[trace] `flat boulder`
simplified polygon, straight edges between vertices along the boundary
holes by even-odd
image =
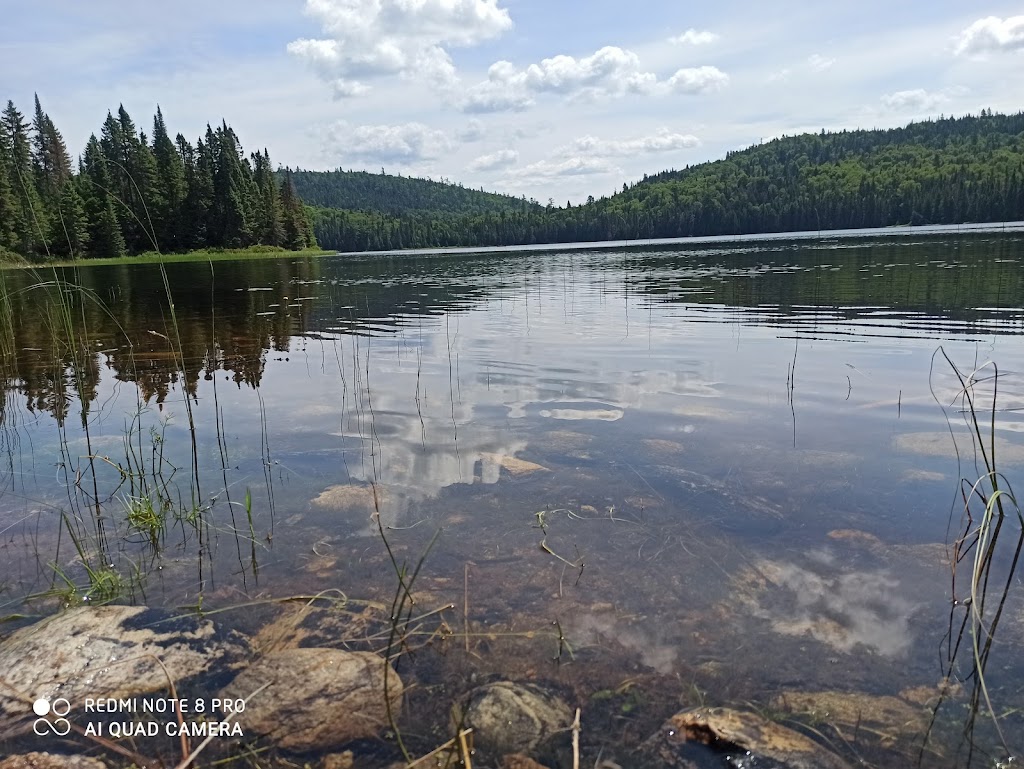
[[[31,753],[10,756],[0,761],[0,769],[106,769],[106,764],[99,759],[90,757],[55,754],[44,752],[35,752]]]
[[[403,685],[397,674],[380,656],[372,653],[313,647],[288,649],[266,654],[240,673],[220,694],[223,699],[247,699],[245,708],[236,719],[246,733],[264,736],[279,748],[298,753],[335,750],[354,740],[373,737],[389,726],[391,719],[397,719],[401,711]]]
[[[33,705],[39,700],[67,699],[72,714],[81,712],[86,698],[124,699],[159,692],[166,692],[183,681],[215,669],[228,670],[248,656],[248,642],[239,634],[216,627],[212,621],[192,615],[172,615],[166,611],[139,606],[99,606],[74,608],[15,631],[0,644],[0,742],[30,731],[34,718]]]
[[[569,728],[573,716],[570,707],[559,697],[536,686],[505,681],[499,681],[479,687],[471,693],[465,715],[466,725],[474,729],[474,742],[479,748],[495,756],[518,753],[527,754],[534,752],[540,744],[555,733]]]
[[[850,769],[849,764],[804,735],[753,713],[724,708],[698,708],[680,712],[669,719],[658,733],[645,744],[645,748],[672,769],[681,769],[691,766],[710,749],[720,753],[732,754],[743,760],[744,764],[772,769]]]

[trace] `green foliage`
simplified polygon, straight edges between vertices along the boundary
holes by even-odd
[[[497,245],[675,237],[1012,220],[1024,219],[1024,114],[997,115],[987,111],[982,115],[928,121],[890,130],[827,132],[782,138],[729,154],[725,159],[650,176],[612,196],[565,208],[530,206],[455,214],[439,206],[384,206],[380,212],[318,208],[313,211],[314,229],[321,246],[348,251],[421,247]],[[308,193],[300,186],[306,201],[322,206],[336,200],[315,186]],[[297,172],[296,179],[327,180],[348,178]],[[394,180],[396,194],[410,180]],[[347,209],[366,208],[348,203]]]
[[[307,204],[315,207],[382,212],[392,216],[414,213],[440,216],[479,214],[487,212],[517,212],[539,208],[536,202],[499,194],[470,189],[449,182],[355,171],[338,170],[327,172],[284,169],[278,172],[279,176],[290,175],[298,193]]]
[[[12,102],[8,101],[7,106],[0,117],[0,132],[3,136],[2,144],[9,186],[9,214],[13,232],[12,249],[24,255],[45,254],[45,235],[41,227],[41,204],[36,187],[33,167],[29,132],[30,128]]]
[[[25,257],[118,258],[152,251],[182,252],[208,248],[212,250],[287,247],[299,250],[316,246],[311,223],[292,185],[286,193],[275,177],[267,151],[246,158],[235,132],[224,121],[216,130],[208,126],[204,137],[193,146],[180,133],[172,141],[161,110],[157,107],[151,142],[121,105],[116,114],[108,112],[98,136],[91,137],[74,173],[64,140],[36,97],[33,123],[30,127],[11,101],[0,117],[0,253]]]

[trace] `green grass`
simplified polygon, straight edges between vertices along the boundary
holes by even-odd
[[[105,258],[92,258],[73,260],[63,260],[41,263],[32,263],[17,255],[6,252],[0,252],[0,269],[6,268],[57,267],[148,263],[152,264],[209,261],[223,261],[291,257],[310,257],[334,255],[337,251],[318,249],[308,249],[297,251],[291,251],[283,248],[266,246],[253,246],[245,249],[199,250],[184,253],[164,254],[153,251],[146,252],[133,256]]]

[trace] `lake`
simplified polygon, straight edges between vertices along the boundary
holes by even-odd
[[[390,254],[167,265],[165,275],[154,264],[3,273],[3,371],[0,579],[5,614],[43,614],[85,600],[224,610],[222,618],[251,633],[270,615],[274,599],[341,591],[361,612],[393,612],[399,573],[412,583],[410,642],[398,670],[417,683],[408,696],[409,738],[424,753],[443,739],[444,710],[475,682],[495,676],[552,682],[582,707],[584,755],[628,763],[630,751],[678,709],[699,704],[730,705],[803,725],[838,750],[880,766],[948,766],[987,763],[1024,749],[1024,591],[1013,559],[1021,527],[1009,499],[980,593],[970,591],[973,534],[984,519],[991,483],[970,486],[995,466],[1000,489],[1018,486],[1024,460],[1024,232],[1012,227],[783,236],[492,252]],[[958,633],[972,605],[988,629],[1000,610],[984,680],[1003,738],[984,705],[972,723],[971,635]],[[379,650],[385,643],[368,631],[361,640]]]

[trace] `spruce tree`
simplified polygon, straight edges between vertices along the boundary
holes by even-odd
[[[40,201],[37,192],[33,170],[28,125],[11,100],[0,118],[0,130],[3,134],[5,145],[9,153],[8,174],[12,203],[11,221],[14,232],[14,250],[25,256],[45,253],[46,241]]]
[[[183,229],[183,208],[186,200],[187,190],[185,166],[181,154],[168,134],[162,113],[158,105],[154,121],[152,144],[152,152],[155,162],[155,191],[153,211],[153,217],[157,238],[161,248],[168,251],[178,251],[186,247],[186,238]]]
[[[258,195],[257,217],[259,224],[259,239],[261,243],[273,246],[281,246],[285,239],[278,187],[273,174],[268,152],[265,148],[262,154],[258,152],[252,155],[253,167],[253,176]]]
[[[85,255],[89,238],[89,224],[84,201],[78,189],[80,181],[75,178],[68,178],[64,183],[58,203],[51,216],[50,228],[53,235],[53,253],[74,258],[79,258]]]
[[[72,175],[72,163],[65,141],[51,119],[42,109],[38,95],[35,96],[35,104],[33,150],[33,162],[39,195],[46,202],[55,202],[59,199],[65,183]]]
[[[17,240],[14,227],[15,203],[9,177],[11,159],[6,134],[0,130],[0,250],[15,251],[17,244]]]
[[[280,194],[283,226],[285,238],[283,245],[292,250],[299,250],[316,246],[316,241],[309,221],[303,205],[296,192],[290,169],[286,169],[281,181]]]
[[[183,236],[182,248],[202,248],[211,245],[210,228],[210,213],[213,203],[213,185],[212,162],[208,149],[200,139],[194,149],[182,135],[177,134],[176,143],[183,160],[186,182],[186,194],[184,206],[184,220],[188,224]]]
[[[108,172],[108,162],[100,143],[93,134],[88,142],[81,166],[80,175],[85,181],[82,191],[85,199],[84,208],[87,220],[88,242],[88,255],[95,257],[117,257],[125,255],[127,251],[115,205],[116,194],[112,189],[113,183]]]
[[[214,187],[212,221],[212,232],[215,245],[228,248],[241,248],[254,243],[254,188],[251,168],[243,157],[234,131],[224,121],[214,134],[208,126],[206,143],[213,149],[214,165]]]

